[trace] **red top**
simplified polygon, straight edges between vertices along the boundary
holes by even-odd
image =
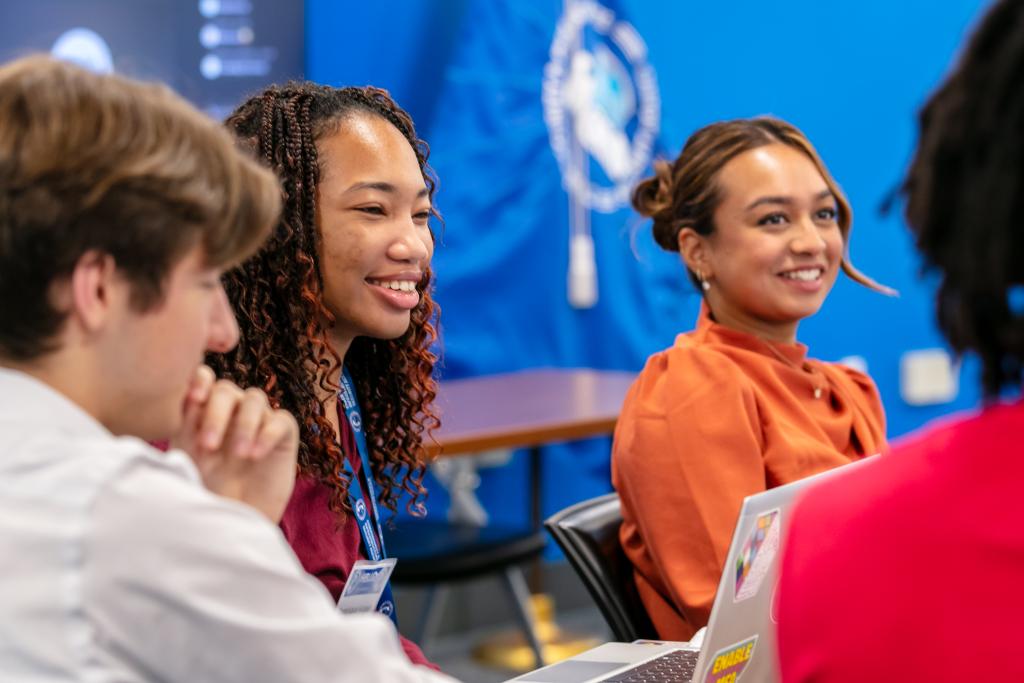
[[[809,490],[795,508],[785,549],[779,593],[779,647],[784,682],[836,683],[850,681],[1024,681],[1024,659],[1019,655],[1024,593],[1020,585],[1024,567],[1024,525],[1021,521],[1020,491],[1024,476],[1024,401],[990,408],[974,416],[941,424],[916,436],[882,457]]]
[[[286,538],[306,571],[320,580],[330,592],[336,602],[339,598],[355,560],[367,558],[362,548],[358,525],[350,514],[339,524],[337,516],[328,507],[330,488],[301,474],[296,481],[294,491],[282,518],[280,526]],[[341,420],[341,441],[343,450],[357,475],[362,468],[352,433],[345,420]],[[412,663],[440,670],[428,660],[416,644],[400,636],[401,644]]]

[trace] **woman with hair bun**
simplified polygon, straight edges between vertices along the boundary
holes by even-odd
[[[641,216],[652,218],[655,239],[666,250],[678,252],[703,300],[696,329],[680,335],[673,346],[652,356],[628,394],[614,435],[612,478],[621,499],[624,520],[619,537],[633,565],[638,592],[661,639],[686,640],[707,621],[743,497],[877,453],[885,446],[884,414],[877,390],[869,377],[851,368],[809,359],[806,347],[796,341],[798,324],[820,309],[840,270],[859,284],[886,291],[854,268],[847,257],[852,213],[846,199],[805,136],[790,124],[771,117],[713,123],[692,135],[674,163],[657,162],[654,176],[638,183],[632,203]]]

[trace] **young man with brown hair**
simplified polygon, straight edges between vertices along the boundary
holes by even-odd
[[[256,251],[277,218],[280,191],[274,175],[240,153],[226,132],[163,87],[94,73],[37,56],[0,67],[0,576],[0,680],[232,681],[440,681],[445,677],[407,663],[388,619],[375,615],[341,617],[318,582],[305,575],[276,527],[294,483],[298,430],[293,417],[270,406],[263,392],[219,381],[201,363],[205,351],[227,351],[238,341],[238,329],[221,285],[220,272]],[[144,441],[168,438],[175,448],[162,454]]]

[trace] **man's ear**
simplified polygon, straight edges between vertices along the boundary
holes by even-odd
[[[678,247],[681,258],[686,266],[692,271],[704,279],[710,279],[713,275],[708,238],[699,234],[692,228],[683,227],[678,234]]]
[[[55,298],[64,300],[55,302],[59,306],[64,305],[70,317],[77,320],[85,332],[95,332],[101,329],[109,318],[113,309],[127,296],[126,283],[117,271],[113,256],[95,250],[91,250],[82,255],[75,265],[70,277],[62,291],[57,292]]]

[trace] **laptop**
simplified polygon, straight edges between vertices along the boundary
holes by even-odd
[[[631,681],[673,681],[709,683],[770,682],[777,681],[775,592],[776,594],[780,544],[788,522],[788,514],[797,494],[806,487],[871,458],[865,459],[744,498],[704,638],[700,645],[659,641],[637,641],[633,643],[607,643],[558,663],[541,668],[510,680],[535,683],[625,683]]]

